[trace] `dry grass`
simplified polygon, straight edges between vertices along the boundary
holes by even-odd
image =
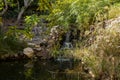
[[[118,24],[115,25],[109,28],[103,29],[96,29],[95,32],[96,32],[95,35],[95,39],[94,41],[90,46],[76,49],[73,51],[75,52],[74,55],[75,58],[82,59],[82,60],[90,69],[95,75],[96,77],[101,79],[103,80],[107,79],[111,80],[116,79],[120,79],[120,67],[119,69],[120,65],[120,25]]]
[[[109,19],[118,17],[119,15],[120,17],[120,4],[115,4],[115,5],[110,7],[109,14]]]

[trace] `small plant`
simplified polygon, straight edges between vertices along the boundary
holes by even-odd
[[[26,16],[25,19],[25,29],[23,34],[26,38],[30,38],[30,39],[34,36],[32,32],[33,27],[35,27],[38,23],[40,20],[38,16],[34,14],[30,16]]]

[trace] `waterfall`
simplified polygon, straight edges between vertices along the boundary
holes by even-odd
[[[65,42],[70,42],[70,37],[71,31],[69,31],[66,33],[66,37]]]
[[[66,49],[70,49],[74,47],[73,46],[71,42],[70,43],[70,39],[71,31],[69,30],[66,34],[65,42],[64,43],[62,48]]]

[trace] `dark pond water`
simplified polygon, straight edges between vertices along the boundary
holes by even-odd
[[[57,63],[53,62],[55,63],[48,61],[50,62],[46,61],[33,61],[35,62],[31,61],[18,61],[14,62],[1,62],[0,65],[0,80],[83,80],[79,74],[79,72],[75,71],[74,70],[74,69],[73,65],[72,67],[68,65],[70,64],[66,63],[64,65],[63,64],[61,69],[61,65],[60,67],[59,63]],[[69,72],[67,72],[64,70],[68,70]],[[71,71],[73,71],[75,72],[71,72],[70,72]]]

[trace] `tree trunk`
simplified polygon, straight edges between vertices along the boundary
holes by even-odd
[[[24,0],[24,6],[27,7],[29,0]]]
[[[23,14],[26,9],[26,7],[22,7],[21,10],[18,15],[17,19],[16,24],[18,24]]]
[[[27,0],[27,4],[25,0],[24,3],[25,1],[24,5],[21,9],[21,10],[18,15],[17,19],[16,24],[18,24],[22,16],[25,11],[30,5],[32,2],[32,0],[29,0],[28,2]]]

